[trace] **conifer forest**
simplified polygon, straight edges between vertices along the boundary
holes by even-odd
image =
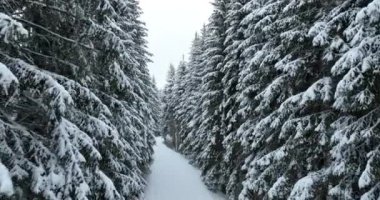
[[[148,47],[148,28],[142,18],[143,11],[138,0],[0,0],[0,199],[9,200],[188,200],[335,200],[380,200],[380,0],[212,0],[213,10],[209,19],[193,38],[190,54],[177,65],[170,65],[165,88],[158,88],[148,67],[152,56]],[[165,185],[170,193],[176,193],[176,176],[186,180],[197,176],[203,193],[182,196],[171,199],[157,195]],[[176,175],[174,168],[184,169]],[[194,184],[180,187],[194,188]],[[174,182],[171,187],[164,182]],[[166,167],[169,175],[163,175]]]

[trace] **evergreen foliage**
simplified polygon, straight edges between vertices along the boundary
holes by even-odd
[[[203,180],[210,189],[223,192],[231,199],[247,200],[258,199],[350,199],[375,200],[380,198],[380,107],[380,0],[215,0],[213,14],[201,34],[196,34],[186,68],[179,68],[169,81],[164,94],[165,115],[170,115],[170,123],[164,123],[165,127],[171,126],[170,132],[162,132],[178,138],[171,141],[176,148],[190,159],[192,163],[201,169]]]
[[[158,126],[158,97],[147,68],[149,54],[146,50],[146,30],[139,18],[141,11],[136,0],[54,1],[5,0],[0,2],[0,160],[9,170],[15,190],[14,199],[104,199],[113,200],[142,198],[145,185],[145,176],[152,158],[154,139]]]

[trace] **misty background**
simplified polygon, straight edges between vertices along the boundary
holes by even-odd
[[[191,44],[196,32],[198,32],[207,21],[212,11],[211,0],[140,0],[140,4],[143,11],[142,19],[146,24],[148,31],[148,43],[149,51],[153,54],[152,63],[149,63],[149,67],[151,74],[155,77],[159,88],[163,88],[166,82],[166,76],[169,66],[172,62],[176,67],[185,55],[187,59]]]

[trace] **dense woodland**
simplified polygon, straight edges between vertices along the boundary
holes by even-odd
[[[146,47],[146,28],[140,20],[141,13],[137,0],[0,0],[0,178],[4,181],[3,171],[9,171],[13,182],[14,195],[10,197],[12,191],[0,195],[0,199],[13,199],[84,200],[88,199],[121,200],[130,200],[141,199],[146,185],[146,176],[152,159],[154,135],[158,129],[158,118],[159,108],[157,92],[147,69],[149,57]],[[6,186],[0,184],[0,191]]]
[[[168,75],[168,83],[160,95],[147,69],[150,55],[147,50],[146,29],[140,18],[141,10],[136,0],[0,0],[0,199],[22,200],[26,199],[69,200],[139,200],[143,198],[153,152],[154,135],[163,135],[167,144],[190,159],[191,163],[202,170],[202,178],[210,190],[225,193],[230,200],[288,199],[293,200],[376,200],[380,199],[380,0],[214,0],[214,11],[206,25],[195,37],[188,61],[183,60],[177,67],[171,66]]]
[[[172,66],[168,76],[168,82],[162,94],[163,110],[162,132],[168,144],[188,157],[194,165],[201,169],[204,181],[210,189],[223,192],[231,199],[247,200],[276,199],[304,200],[309,199],[380,200],[380,0],[215,0],[213,14],[201,33],[195,36],[189,60],[181,62],[176,69]]]

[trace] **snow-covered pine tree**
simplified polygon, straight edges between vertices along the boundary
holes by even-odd
[[[175,106],[174,101],[175,99],[174,92],[176,72],[174,65],[170,64],[169,69],[167,77],[167,83],[163,91],[162,100],[162,109],[164,113],[163,114],[163,122],[162,133],[161,133],[164,138],[166,143],[170,145],[174,145],[174,139],[173,141],[174,136],[176,133],[176,126],[174,116],[174,112]]]
[[[202,93],[200,89],[202,87],[203,67],[204,60],[203,57],[203,53],[205,49],[205,41],[206,27],[203,27],[200,35],[196,34],[192,44],[188,66],[188,72],[186,78],[186,95],[185,110],[186,114],[183,120],[183,124],[185,124],[188,129],[185,131],[181,132],[182,143],[181,141],[180,151],[187,156],[190,160],[194,161],[195,157],[195,145],[199,144],[198,129],[201,122],[201,111],[200,102]]]
[[[302,67],[308,66],[303,77],[310,77],[307,79],[318,79],[314,82],[299,82],[291,76],[287,82],[298,84],[302,88],[297,89],[301,92],[303,87],[313,83],[306,91],[299,93],[295,87],[291,85],[290,95],[279,108],[263,120],[259,120],[257,125],[251,127],[253,132],[259,136],[258,141],[253,140],[255,145],[250,147],[254,149],[265,144],[264,153],[254,150],[255,154],[260,158],[248,165],[252,169],[245,183],[246,188],[252,188],[251,192],[243,191],[241,198],[261,198],[280,199],[284,198],[297,199],[308,199],[323,198],[328,196],[327,191],[328,170],[324,169],[329,157],[326,153],[328,149],[327,142],[331,132],[329,128],[331,123],[335,118],[335,114],[331,112],[331,104],[333,88],[333,82],[331,78],[322,76],[328,76],[329,64],[322,61],[321,50],[302,45],[301,41],[293,41],[292,46],[301,47],[302,51],[298,53],[288,45],[282,44],[285,49],[279,52],[284,53],[290,50],[292,54],[296,53],[296,59],[304,59],[304,63],[298,68],[292,69],[292,61],[281,69],[282,73],[297,70],[294,74],[298,76],[302,74]],[[306,10],[311,14],[314,8],[319,8],[301,25],[305,27],[299,31],[290,24],[293,20],[287,19],[286,15],[281,14],[279,19],[288,21],[277,24],[272,21],[276,26],[273,30],[278,30],[283,24],[293,29],[279,34],[283,43],[296,30],[302,37],[297,36],[298,39],[306,38],[306,46],[311,44],[305,32],[319,17],[323,16],[323,9],[329,9],[336,4],[332,3],[320,2],[305,2],[289,1],[287,5],[283,4],[286,14],[292,14],[294,10],[299,19],[308,15],[301,14]],[[285,145],[280,148],[275,146],[283,139],[287,139]],[[275,177],[281,168],[288,170],[280,177]],[[276,133],[279,126],[281,130],[278,140],[272,135]],[[276,63],[275,67],[282,67],[284,59]],[[304,57],[309,50],[309,55],[317,56],[309,56],[309,60]],[[289,137],[289,133],[296,131],[296,135]],[[285,162],[289,162],[289,168],[284,167]],[[269,147],[277,150],[267,152]],[[263,133],[272,134],[266,138]],[[271,186],[270,179],[276,182]],[[274,91],[267,90],[266,95]],[[371,189],[372,197],[375,190]],[[301,170],[306,170],[303,176]],[[266,188],[270,188],[266,195]],[[316,147],[313,151],[310,146]],[[280,91],[286,91],[283,87]],[[269,98],[263,98],[266,102]],[[338,193],[341,197],[344,193]]]
[[[196,92],[200,85],[200,78],[198,72],[200,65],[199,60],[199,56],[203,53],[200,48],[201,48],[200,44],[201,40],[196,32],[191,48],[189,61],[186,65],[185,73],[181,81],[182,82],[182,86],[184,90],[182,96],[180,113],[177,114],[180,120],[181,128],[179,134],[179,142],[178,146],[179,146],[178,150],[185,154],[186,150],[185,150],[188,146],[190,141],[195,138],[188,138],[191,131],[192,126],[190,122],[195,116],[189,113],[193,113],[196,106],[196,96],[197,98]]]
[[[331,161],[328,165],[328,171],[331,178],[328,194],[332,198],[369,200],[380,198],[379,149],[379,113],[380,93],[378,88],[380,79],[379,69],[380,63],[380,29],[379,25],[380,19],[380,1],[376,0],[367,1],[345,1],[337,5],[309,31],[314,38],[313,45],[324,48],[324,60],[331,64],[331,74],[336,83],[333,108],[340,113],[339,117],[332,125],[334,132],[331,138]]]
[[[7,146],[3,146],[6,138],[6,134],[5,130],[7,124],[3,120],[2,116],[4,115],[3,106],[12,99],[14,94],[16,93],[19,82],[16,76],[11,72],[9,68],[0,61],[0,109],[1,113],[0,122],[0,141],[2,146],[1,149],[5,148]],[[15,42],[22,37],[25,37],[28,33],[26,29],[21,24],[14,20],[8,15],[0,11],[0,47],[3,48],[8,46],[10,42]],[[0,198],[4,198],[12,196],[14,193],[14,189],[9,170],[2,162],[8,161],[3,158],[0,158]],[[5,56],[5,52],[1,51],[1,56]]]
[[[243,190],[239,199],[263,198],[276,199],[288,198],[295,183],[304,176],[311,172],[320,173],[326,161],[326,155],[327,147],[325,131],[334,116],[328,106],[332,99],[331,94],[331,79],[325,77],[328,73],[328,69],[321,61],[321,50],[311,47],[311,40],[308,36],[308,30],[323,13],[325,6],[321,1],[273,1],[260,6],[258,11],[254,11],[261,19],[255,23],[256,32],[264,38],[265,43],[257,50],[252,63],[257,66],[253,76],[260,75],[270,79],[259,79],[259,88],[255,87],[257,93],[252,100],[257,102],[253,112],[252,124],[244,124],[247,128],[242,130],[244,135],[248,136],[248,148],[251,152],[246,162],[245,167],[248,171]],[[325,196],[325,189],[316,183],[310,187],[317,192],[307,198],[319,198]],[[310,150],[310,146],[316,147]]]
[[[178,150],[181,143],[181,134],[187,130],[187,126],[184,122],[184,118],[186,114],[185,109],[187,96],[185,91],[187,82],[186,77],[187,77],[188,69],[187,64],[184,59],[179,63],[175,75],[175,82],[173,91],[174,97],[173,104],[174,102],[174,116],[176,127],[175,133],[173,136],[173,141],[175,149]]]
[[[52,1],[48,2],[10,1],[0,2],[0,11],[5,18],[1,22],[4,39],[1,43],[1,61],[14,75],[5,80],[7,92],[1,94],[2,101],[0,118],[2,123],[1,158],[9,169],[15,184],[17,198],[62,199],[135,199],[140,198],[145,186],[144,174],[151,159],[153,139],[154,114],[151,110],[154,99],[153,89],[146,66],[147,58],[144,40],[145,30],[142,23],[138,21],[139,14],[137,1],[110,1],[106,0],[86,2],[80,1]],[[13,39],[21,38],[17,32],[28,37],[17,42]],[[11,84],[18,86],[11,90]]]
[[[124,161],[127,166],[132,166],[130,170],[126,167],[122,167],[122,172],[118,173],[120,169],[110,169],[114,172],[114,177],[118,179],[119,187],[123,188],[123,191],[136,195],[142,192],[144,181],[139,172],[135,173],[134,168],[144,171],[147,169],[147,161],[151,160],[153,137],[152,117],[155,114],[150,110],[154,100],[154,96],[149,75],[146,68],[147,54],[145,50],[145,41],[143,38],[145,35],[145,30],[138,19],[140,12],[136,1],[118,1],[114,2],[103,2],[101,12],[110,13],[113,18],[98,19],[101,24],[107,28],[105,29],[96,30],[96,25],[94,30],[98,37],[104,37],[105,44],[100,44],[104,48],[108,49],[109,53],[105,60],[110,63],[104,63],[109,66],[109,73],[101,86],[105,85],[105,88],[100,88],[100,95],[108,102],[117,114],[115,119],[115,123],[121,133],[125,134],[123,137],[128,141],[135,141],[129,143],[129,149],[124,152],[132,151],[132,155],[123,156]],[[110,89],[114,95],[107,95]],[[137,180],[133,183],[127,179]],[[116,59],[116,63],[112,58],[114,55]],[[108,30],[113,30],[113,32],[108,32]],[[136,158],[133,154],[137,155]]]
[[[161,89],[160,91],[157,87],[157,83],[155,77],[153,76],[151,80],[151,82],[153,86],[154,94],[153,99],[151,102],[152,106],[151,104],[152,112],[157,114],[153,115],[153,117],[154,120],[152,125],[151,130],[154,130],[154,136],[159,137],[157,136],[161,136],[161,129],[163,125],[163,121],[162,118],[163,114],[161,98]]]
[[[202,177],[208,187],[213,190],[224,190],[226,182],[224,179],[221,163],[223,156],[223,137],[221,129],[222,119],[221,105],[223,97],[223,87],[222,82],[223,74],[222,69],[225,56],[225,48],[224,43],[226,36],[226,21],[228,0],[217,0],[213,3],[214,7],[214,11],[210,18],[210,22],[207,26],[207,30],[209,33],[205,38],[205,50],[203,57],[207,59],[204,64],[204,74],[202,78],[203,84],[201,89],[202,93],[201,101],[202,119],[198,132],[199,135],[205,135],[205,140],[199,140],[201,143],[201,150],[196,158],[196,162],[202,170]]]
[[[222,71],[224,75],[222,82],[224,91],[223,94],[223,101],[221,106],[222,112],[222,130],[224,138],[223,145],[226,150],[223,161],[223,168],[225,178],[223,178],[229,182],[226,185],[225,191],[228,196],[232,198],[236,198],[240,192],[242,186],[241,184],[244,177],[241,169],[244,158],[241,145],[237,136],[237,130],[241,124],[242,120],[242,116],[238,112],[240,103],[238,97],[241,92],[238,87],[239,81],[239,74],[243,67],[242,53],[244,49],[241,47],[244,37],[244,28],[241,24],[242,19],[247,15],[246,11],[242,9],[248,1],[246,0],[231,0],[227,5],[227,9],[226,24],[227,28],[226,33],[226,38],[223,44],[226,46],[225,53],[226,55]]]
[[[137,97],[134,101],[134,107],[136,107],[140,110],[135,114],[140,118],[140,122],[135,125],[141,129],[137,132],[144,134],[140,148],[145,158],[141,161],[141,165],[145,165],[143,170],[147,170],[149,166],[146,161],[151,159],[153,151],[152,147],[155,142],[154,137],[157,127],[157,120],[159,112],[154,111],[159,105],[158,96],[151,79],[147,65],[150,61],[148,57],[152,55],[147,50],[147,40],[146,42],[147,30],[145,27],[145,23],[140,20],[140,17],[142,12],[138,0],[130,0],[127,3],[127,7],[131,11],[123,11],[126,13],[131,13],[130,21],[133,21],[133,27],[126,26],[126,30],[128,30],[132,36],[133,41],[135,45],[132,45],[133,58],[137,61],[132,69],[137,71],[128,75],[134,77],[136,84],[133,84],[133,90]],[[128,20],[123,21],[128,23]]]
[[[270,114],[279,104],[285,98],[286,92],[285,87],[287,86],[282,78],[275,79],[278,75],[277,71],[274,67],[274,65],[281,55],[275,49],[279,34],[276,29],[270,31],[269,27],[273,27],[272,24],[277,18],[282,6],[281,1],[250,1],[242,10],[249,10],[249,14],[244,17],[242,24],[246,27],[244,31],[245,37],[243,42],[244,50],[242,54],[244,65],[243,69],[240,73],[239,87],[241,88],[240,101],[240,112],[245,119],[243,124],[239,127],[238,134],[241,143],[244,148],[245,165],[242,169],[248,171],[245,179],[242,192],[239,199],[262,198],[265,196],[265,191],[256,190],[264,185],[255,182],[262,171],[254,172],[255,166],[250,164],[265,154],[265,152],[259,152],[267,146],[260,143],[256,143],[256,147],[252,145],[257,137],[264,136],[256,127],[260,121]],[[274,180],[269,177],[266,179],[270,181]]]

